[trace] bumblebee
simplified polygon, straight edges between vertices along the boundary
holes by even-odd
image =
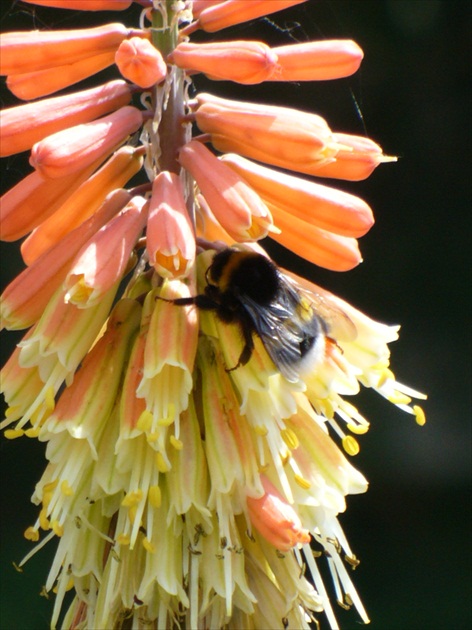
[[[283,274],[273,262],[263,255],[252,251],[227,248],[216,253],[205,274],[206,284],[204,292],[193,297],[171,300],[176,305],[194,305],[201,310],[212,310],[223,323],[239,325],[244,344],[236,365],[227,370],[231,371],[248,363],[254,349],[254,334],[259,336],[268,354],[277,368],[288,381],[296,382],[305,364],[313,365],[323,352],[326,339],[335,340],[331,337],[334,320],[345,320],[344,330],[349,329],[350,320],[330,302],[328,296],[305,291],[287,275]]]

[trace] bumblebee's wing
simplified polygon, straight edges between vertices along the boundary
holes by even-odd
[[[287,284],[292,285],[310,304],[316,314],[323,322],[329,335],[339,342],[346,341],[353,341],[357,336],[357,330],[355,325],[349,317],[336,302],[334,296],[327,291],[316,285],[285,270],[284,275]]]
[[[289,381],[294,382],[298,380],[298,366],[323,331],[320,320],[309,312],[303,313],[299,295],[296,289],[290,284],[286,282],[284,277],[280,276],[280,286],[275,298],[269,305],[261,306],[247,296],[241,296],[241,302],[253,321],[254,326],[272,360],[280,371]]]

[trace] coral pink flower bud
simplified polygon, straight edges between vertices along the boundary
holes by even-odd
[[[114,112],[95,121],[75,126],[56,133],[35,144],[31,150],[30,164],[45,177],[55,178],[65,176],[83,168],[101,157],[104,159],[141,126],[143,119],[142,112],[133,106],[125,106]]]
[[[339,178],[352,181],[358,181],[367,178],[380,163],[396,161],[397,157],[385,156],[382,151],[381,147],[371,140],[364,137],[339,133],[334,134],[335,141],[341,145],[341,149],[337,152],[335,161],[325,164],[320,164],[306,173],[322,177]]]
[[[210,134],[212,145],[220,151],[238,153],[259,161],[302,172],[336,156],[337,146],[333,140],[332,134],[325,120],[317,115],[283,107],[269,106],[218,98],[209,94],[200,94],[197,98],[199,105],[195,113],[196,123],[202,131]]]
[[[194,262],[196,251],[194,234],[191,221],[183,194],[180,178],[175,174],[164,170],[154,179],[150,203],[146,239],[149,258],[150,262],[161,276],[177,278],[186,276]]]
[[[361,199],[348,193],[304,179],[276,171],[258,164],[234,154],[226,154],[220,158],[244,178],[255,191],[260,195],[264,202],[269,203],[285,212],[322,229],[345,236],[358,237],[362,236],[372,227],[374,220],[371,208]]]
[[[358,70],[363,57],[363,51],[353,40],[328,40],[316,42],[310,42],[273,48],[272,52],[278,56],[278,69],[270,78],[270,80],[287,81],[304,81],[336,79],[352,75]]]
[[[143,159],[140,150],[126,145],[114,153],[110,159],[72,194],[68,197],[62,206],[36,229],[22,244],[21,249],[24,261],[29,265],[65,235],[77,227],[97,210],[108,194],[113,190],[121,188],[141,168]]]
[[[133,90],[129,84],[121,80],[115,80],[92,89],[9,108],[2,110],[0,132],[0,158],[29,149],[37,142],[54,133],[75,125],[88,122],[128,104],[131,99]]]
[[[244,180],[229,167],[222,162],[203,145],[197,141],[192,141],[180,149],[179,161],[183,167],[187,169],[196,181],[202,193],[212,212],[226,232],[237,242],[257,240],[267,235],[268,230],[272,227],[272,218],[266,206],[259,197]]]
[[[51,94],[91,76],[108,67],[114,63],[114,51],[112,51],[83,59],[74,63],[29,73],[9,75],[6,82],[9,90],[18,98],[24,100],[31,100]]]
[[[90,218],[47,251],[29,267],[19,274],[7,287],[2,295],[1,305],[2,327],[14,330],[26,328],[38,321],[52,296],[62,283],[70,267],[71,262],[86,242],[130,200],[130,196],[126,191],[118,190],[113,192],[97,212]]]
[[[207,32],[214,32],[233,25],[238,24],[264,16],[304,2],[307,0],[243,0],[229,0],[217,4],[213,3],[207,8],[200,11],[198,19],[198,26]]]
[[[160,82],[165,78],[167,71],[167,66],[160,52],[146,39],[142,37],[134,37],[125,40],[121,43],[115,55],[115,62],[121,74],[126,78],[142,88],[148,88]]]
[[[44,180],[38,172],[34,171],[5,193],[0,199],[0,221],[1,239],[7,241],[14,241],[24,236],[39,225],[56,211],[92,173],[100,164],[96,162],[83,170],[63,178]]]
[[[270,78],[276,67],[277,57],[265,43],[254,41],[228,41],[199,44],[187,43],[181,43],[174,50],[169,58],[171,62],[182,68],[205,73],[212,79],[229,80],[244,84],[254,84],[262,82]]]
[[[82,10],[95,11],[110,10],[119,11],[127,9],[132,4],[133,0],[24,0],[24,2],[31,4],[50,7],[75,10]]]
[[[113,23],[88,29],[48,31],[28,31],[4,33],[0,45],[0,75],[15,75],[74,63],[82,59],[111,51],[115,52],[121,42],[129,36],[142,33],[140,31],[132,30],[119,23]]]
[[[89,307],[97,303],[110,288],[121,279],[125,272],[133,249],[145,225],[147,213],[143,209],[147,201],[143,197],[137,196],[132,198],[126,206],[91,238],[78,254],[64,282],[64,287],[67,291],[65,300],[82,307]]]
[[[247,504],[251,523],[264,538],[277,549],[284,551],[288,551],[298,544],[308,544],[311,538],[309,531],[303,528],[300,518],[293,508],[269,480],[266,476],[262,474],[261,481],[264,488],[264,495],[259,498],[247,497]]]

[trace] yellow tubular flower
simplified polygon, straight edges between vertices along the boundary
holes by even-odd
[[[1,156],[28,151],[33,170],[1,197],[2,239],[20,240],[25,269],[5,288],[1,303],[2,327],[27,330],[1,372],[1,387],[9,410],[0,425],[9,440],[27,437],[45,442],[47,463],[31,499],[39,508],[23,536],[35,545],[18,566],[55,538],[56,554],[45,579],[44,593],[55,593],[51,628],[182,628],[308,628],[323,613],[333,630],[338,627],[332,602],[354,607],[363,623],[369,619],[346,568],[359,564],[337,519],[346,508],[348,495],[366,492],[369,482],[351,463],[370,424],[351,401],[364,385],[425,424],[424,411],[412,401],[425,396],[398,382],[389,367],[389,344],[398,337],[398,328],[378,323],[337,297],[275,265],[258,242],[268,236],[307,260],[334,271],[348,271],[362,261],[358,240],[375,224],[371,208],[360,198],[317,181],[316,177],[362,180],[387,158],[373,140],[331,130],[329,123],[316,113],[251,101],[249,84],[264,82],[327,80],[348,76],[358,69],[364,52],[350,39],[275,46],[244,37],[231,41],[206,35],[304,3],[296,0],[27,0],[40,15],[40,6],[85,11],[124,11],[137,3],[143,9],[138,29],[110,20],[92,28],[5,33],[1,42],[0,69],[12,94],[27,102],[7,108],[0,117]],[[199,92],[199,72],[213,80],[240,83],[241,101]],[[112,65],[113,79],[60,92]],[[319,566],[326,562],[333,584],[326,585]],[[67,591],[74,591],[68,611],[63,610]]]

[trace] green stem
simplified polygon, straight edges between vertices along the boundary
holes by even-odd
[[[180,173],[180,166],[177,161],[178,150],[185,142],[185,129],[182,123],[184,112],[184,81],[183,70],[173,67],[174,76],[161,118],[158,130],[161,154],[159,160],[160,169]],[[161,0],[162,10],[153,9],[152,14],[152,42],[165,58],[175,47],[178,41],[178,24],[175,18],[175,13],[172,9],[173,0]],[[160,101],[155,97],[155,103]],[[161,89],[157,86],[156,90]]]

